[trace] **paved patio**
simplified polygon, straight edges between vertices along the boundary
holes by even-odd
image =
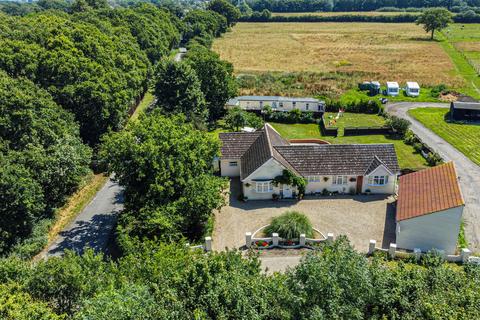
[[[245,245],[245,232],[252,232],[265,225],[269,224],[271,218],[279,215],[288,210],[296,210],[302,212],[308,216],[314,227],[318,229],[324,234],[331,232],[337,236],[341,234],[347,235],[351,242],[357,250],[367,252],[370,238],[377,240],[377,246],[388,248],[390,242],[395,242],[395,219],[393,203],[394,198],[374,195],[366,196],[338,196],[309,198],[299,201],[274,201],[270,200],[241,202],[237,200],[240,189],[240,183],[238,179],[233,179],[230,184],[230,191],[229,204],[216,213],[213,235],[213,250],[222,250],[229,248],[240,248]]]

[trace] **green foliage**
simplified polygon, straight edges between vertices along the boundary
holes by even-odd
[[[92,250],[87,250],[81,257],[71,252],[67,252],[65,258],[51,258],[45,261],[41,261],[34,269],[26,284],[26,288],[32,297],[45,301],[59,314],[66,313],[71,315],[79,309],[83,300],[90,298],[97,292],[111,287],[115,284],[121,284],[120,278],[115,280],[114,266],[110,263],[105,263],[102,255],[95,255]]]
[[[74,319],[97,320],[109,319],[114,320],[145,319],[145,320],[164,319],[168,317],[167,311],[162,309],[160,305],[155,300],[153,296],[149,291],[147,287],[143,285],[132,285],[118,289],[110,289],[106,290],[86,301],[81,311],[75,315]]]
[[[28,170],[23,166],[11,163],[0,155],[0,184],[0,215],[3,219],[0,219],[0,254],[5,253],[15,242],[18,238],[27,236],[30,233],[35,222],[43,213],[45,208],[44,196],[40,186],[33,178]]]
[[[228,26],[233,26],[235,23],[240,17],[240,10],[226,0],[214,0],[209,2],[207,9],[218,13],[225,17],[227,21]]]
[[[125,202],[127,210],[121,215],[119,230],[133,236],[152,238],[176,239],[181,232],[191,239],[197,239],[203,234],[203,230],[213,209],[220,207],[223,203],[223,195],[219,192],[226,186],[223,179],[211,176],[212,160],[219,152],[219,141],[205,132],[196,130],[180,116],[165,117],[155,112],[147,116],[141,116],[138,122],[134,122],[121,132],[113,133],[106,137],[100,153],[110,172],[115,172],[116,178],[125,189]]]
[[[429,152],[426,159],[429,166],[435,166],[441,164],[443,161],[442,157],[436,152]]]
[[[195,72],[186,62],[165,61],[159,64],[155,73],[154,84],[154,91],[157,98],[156,107],[160,108],[165,113],[181,113],[185,114],[188,120],[196,120],[205,121],[208,115],[204,94],[201,90],[201,84]]]
[[[36,301],[27,293],[23,291],[21,287],[15,284],[0,284],[0,316],[2,319],[21,320],[28,320],[32,319],[43,320],[58,320],[65,319],[65,317],[56,315],[45,302],[40,302]]]
[[[238,107],[235,107],[228,110],[227,114],[224,119],[227,127],[231,130],[235,131],[239,131],[241,128],[246,127],[258,128],[262,127],[263,123],[262,119],[253,113],[245,111]]]
[[[225,115],[225,105],[228,100],[236,95],[237,91],[236,82],[233,73],[233,67],[231,63],[220,59],[218,54],[200,45],[195,45],[190,47],[185,60],[194,70],[201,84],[201,90],[204,94],[208,110],[209,120],[213,122]]]
[[[298,193],[301,198],[304,194],[307,183],[306,179],[300,176],[295,175],[294,173],[289,170],[285,169],[285,171],[284,169],[281,176],[279,176],[275,177],[273,181],[276,185],[281,184],[289,185],[298,188]]]
[[[191,40],[196,40],[201,42],[208,47],[211,45],[211,41],[213,37],[217,37],[226,32],[228,27],[226,18],[223,16],[211,10],[191,10],[186,15],[183,20],[185,27],[183,38],[186,43],[191,42]]]
[[[83,144],[79,136],[79,129],[71,114],[59,107],[45,90],[40,89],[28,80],[11,78],[0,70],[0,139],[4,145],[4,150],[0,150],[0,161],[5,168],[0,175],[4,192],[0,199],[0,207],[6,210],[3,214],[2,224],[0,239],[3,253],[16,242],[29,235],[37,222],[42,218],[51,216],[53,210],[64,203],[67,196],[74,192],[82,180],[90,171],[91,150]],[[19,254],[23,256],[32,254],[39,250],[45,239],[37,233],[29,244],[25,243]],[[49,227],[37,229],[45,231]]]
[[[431,8],[424,11],[418,18],[416,22],[417,26],[421,24],[426,32],[431,32],[431,38],[433,41],[434,35],[434,30],[440,30],[445,29],[449,24],[453,22],[452,18],[453,16],[451,12],[444,8]]]
[[[300,234],[305,234],[309,238],[313,238],[313,228],[311,223],[307,216],[302,213],[295,211],[287,211],[281,215],[273,218],[269,226],[264,231],[269,235],[274,233],[278,233],[281,238],[288,239],[298,239],[300,236]]]
[[[403,137],[405,136],[409,128],[411,123],[407,120],[396,116],[388,116],[386,123],[388,127],[389,125],[399,136]]]

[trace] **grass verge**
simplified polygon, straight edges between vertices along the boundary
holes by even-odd
[[[464,78],[466,83],[464,87],[460,89],[461,92],[471,96],[475,98],[480,99],[480,78],[476,71],[469,63],[463,54],[457,50],[453,44],[445,35],[441,33],[437,33],[437,37],[441,46],[449,56],[454,64],[456,73]]]
[[[480,149],[478,148],[480,139],[480,125],[474,124],[455,122],[447,122],[446,117],[449,110],[444,108],[416,108],[408,111],[409,115],[411,116],[452,145],[476,164],[480,165]]]
[[[148,90],[130,118],[129,121],[133,121],[137,119],[140,115],[141,114],[145,112],[148,107],[152,104],[155,99],[155,96],[149,91]]]
[[[58,235],[67,225],[71,223],[78,214],[89,204],[96,194],[104,185],[109,178],[103,174],[93,174],[87,178],[83,186],[69,198],[65,205],[57,210],[54,221],[48,231],[48,238],[46,246],[44,248],[45,251]],[[39,253],[36,257],[39,257]]]

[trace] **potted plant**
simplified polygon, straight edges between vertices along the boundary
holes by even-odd
[[[323,178],[324,182],[327,182],[329,179],[330,178],[326,176],[324,177]]]
[[[276,201],[277,200],[280,198],[278,194],[274,193],[272,195],[272,200]]]
[[[366,189],[365,192],[368,196],[369,195],[371,194],[371,190],[370,189]]]

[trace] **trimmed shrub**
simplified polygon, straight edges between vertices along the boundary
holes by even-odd
[[[264,231],[269,235],[274,233],[278,233],[280,237],[284,238],[289,240],[299,238],[300,234],[304,234],[308,237],[313,237],[313,228],[311,223],[308,218],[303,214],[299,212],[295,211],[287,211],[281,215],[272,219],[271,224]]]

